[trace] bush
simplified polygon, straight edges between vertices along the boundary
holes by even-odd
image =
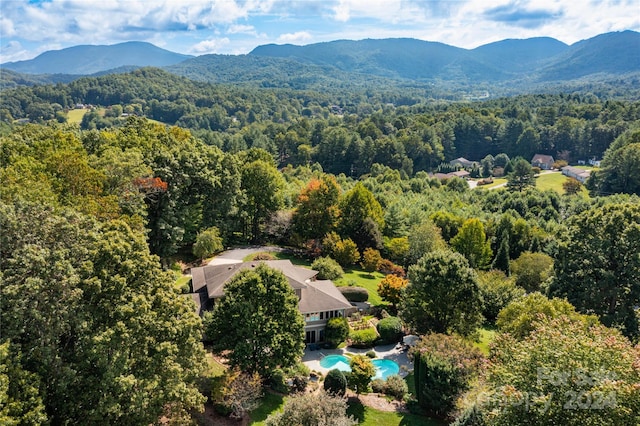
[[[275,260],[276,258],[271,253],[267,252],[261,252],[263,253],[258,253],[253,256],[251,260],[260,261],[266,261]]]
[[[347,239],[337,242],[334,248],[333,252],[333,256],[339,264],[346,267],[347,266],[353,265],[360,259],[360,254],[355,243],[349,237]]]
[[[329,319],[325,328],[325,339],[328,344],[333,347],[336,347],[346,340],[349,335],[349,326],[346,318],[340,317]]]
[[[366,356],[371,359],[377,358],[376,357],[376,352],[372,350],[367,352],[366,351]]]
[[[374,346],[376,341],[378,337],[376,330],[373,328],[367,328],[367,329],[351,331],[349,335],[351,342],[350,346],[358,348],[369,348]]]
[[[365,302],[368,300],[369,296],[367,289],[360,287],[351,287],[338,287],[339,290],[349,302]]]
[[[402,324],[401,320],[397,317],[388,317],[379,321],[377,325],[377,330],[383,343],[393,343],[399,341],[402,335]]]
[[[212,227],[198,233],[196,240],[192,248],[192,252],[197,258],[202,259],[212,256],[218,252],[222,251],[224,249],[222,237],[221,238],[217,227]]]
[[[408,386],[406,382],[403,378],[398,375],[392,375],[387,378],[385,384],[384,389],[384,393],[395,398],[397,400],[402,400],[408,392]]]
[[[375,249],[371,248],[366,248],[363,253],[363,259],[361,263],[361,267],[367,272],[371,273],[377,270],[382,260],[382,258],[379,251]]]
[[[269,379],[269,387],[274,391],[280,393],[285,394],[289,392],[289,388],[286,382],[287,380],[285,373],[282,369],[275,369],[272,373]]]
[[[322,280],[337,280],[343,276],[344,272],[341,266],[334,260],[329,257],[320,257],[314,261],[311,265],[311,269],[318,271],[318,278]]]
[[[378,266],[378,271],[386,275],[394,275],[398,277],[404,278],[406,275],[406,271],[400,266],[395,264],[389,260],[383,258]]]
[[[481,368],[484,364],[484,358],[479,350],[460,337],[441,334],[430,334],[423,337],[413,351],[416,396],[420,405],[429,412],[437,416],[445,416],[451,412],[457,399],[470,388],[471,380],[479,374]]]
[[[333,395],[342,396],[345,394],[347,386],[347,380],[343,372],[337,369],[334,369],[329,371],[324,381],[324,390],[329,394]]]
[[[386,384],[384,380],[380,379],[374,379],[371,383],[371,387],[373,392],[378,393],[385,393],[385,386]]]

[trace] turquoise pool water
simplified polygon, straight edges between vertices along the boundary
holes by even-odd
[[[374,359],[372,362],[376,368],[376,374],[374,379],[381,379],[385,380],[389,376],[398,374],[399,370],[399,365],[395,361],[386,359]]]
[[[374,379],[385,379],[389,376],[398,374],[399,370],[399,365],[394,361],[386,359],[374,359],[372,362],[376,369],[376,374]],[[349,358],[343,355],[327,355],[320,360],[320,366],[327,369],[337,369],[344,372],[350,372],[351,370],[349,363]]]

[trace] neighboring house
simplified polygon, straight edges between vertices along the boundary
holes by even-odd
[[[449,162],[450,165],[456,167],[461,167],[465,169],[469,169],[475,167],[477,164],[477,162],[468,160],[462,157],[460,157]]]
[[[195,302],[198,314],[213,308],[216,300],[224,297],[224,285],[228,282],[240,271],[253,268],[263,263],[272,268],[280,271],[284,274],[299,300],[298,306],[305,319],[305,343],[323,342],[326,323],[330,318],[339,317],[345,317],[356,310],[335,286],[331,280],[316,280],[317,271],[293,265],[289,260],[275,260],[271,261],[256,261],[191,268],[193,293],[188,296]]]
[[[563,175],[574,178],[581,182],[581,183],[585,183],[590,176],[591,171],[578,168],[570,166],[564,166],[561,170]]]
[[[537,167],[543,170],[550,170],[553,168],[554,158],[549,155],[535,154],[531,162],[531,167]]]
[[[428,175],[431,177],[434,177],[440,180],[448,179],[454,177],[459,177],[464,179],[468,179],[470,177],[470,173],[467,171],[463,170],[459,170],[459,171],[443,174],[445,173],[437,173]]]

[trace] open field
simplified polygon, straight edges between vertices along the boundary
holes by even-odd
[[[546,173],[539,175],[536,179],[536,187],[541,190],[552,190],[564,196],[565,192],[562,185],[568,178],[568,177],[559,172],[553,172],[551,173]],[[584,196],[588,196],[588,191],[583,186],[580,193]]]

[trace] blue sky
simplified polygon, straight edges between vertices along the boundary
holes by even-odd
[[[244,54],[261,44],[276,43],[306,44],[341,39],[404,37],[441,42],[464,48],[470,48],[507,38],[552,37],[569,44],[607,32],[626,30],[640,31],[640,0],[231,0],[0,0],[0,62],[30,59],[47,50],[54,50],[81,44],[113,44],[130,40],[145,41],[175,52],[196,55],[212,53],[227,54]]]

